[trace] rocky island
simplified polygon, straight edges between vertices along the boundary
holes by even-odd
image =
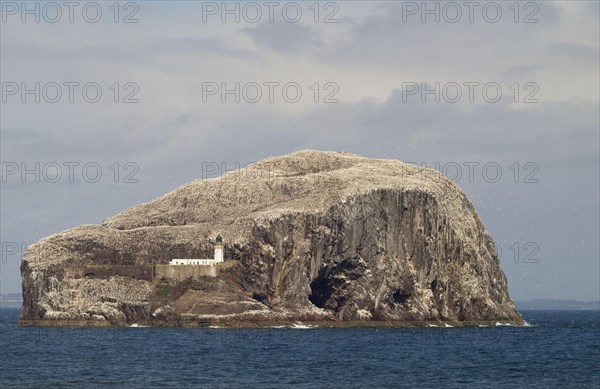
[[[125,326],[133,324],[159,326],[269,326],[304,322],[323,326],[360,325],[364,326],[503,323],[520,324],[524,323],[508,295],[506,278],[500,267],[494,244],[469,200],[456,184],[436,171],[394,160],[372,159],[341,152],[301,151],[284,156],[269,158],[214,179],[192,181],[155,200],[132,207],[98,225],[83,225],[45,238],[27,248],[21,267],[23,295],[21,325],[58,325]],[[171,260],[201,258],[211,258],[214,249],[209,240],[220,234],[223,238],[224,253],[211,272],[173,272]]]

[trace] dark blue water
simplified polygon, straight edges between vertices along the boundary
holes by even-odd
[[[522,316],[533,325],[529,327],[387,329],[171,329],[147,328],[95,329],[67,328],[21,328],[15,325],[19,310],[1,309],[0,387],[72,387],[157,388],[210,387],[288,387],[311,388],[319,387],[422,388],[600,388],[600,313],[588,311],[525,312]]]

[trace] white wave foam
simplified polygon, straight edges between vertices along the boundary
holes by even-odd
[[[295,323],[289,328],[298,329],[311,329],[316,327],[318,326],[312,325],[307,325],[300,323]]]

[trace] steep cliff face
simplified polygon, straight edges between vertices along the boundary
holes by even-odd
[[[271,158],[216,179],[193,181],[151,202],[135,206],[97,226],[81,226],[41,240],[27,250],[22,266],[24,304],[21,319],[22,324],[44,324],[123,325],[134,322],[151,322],[157,325],[222,325],[303,321],[370,323],[442,321],[463,322],[503,321],[523,323],[508,295],[506,283],[492,241],[468,199],[456,185],[437,172],[397,161],[369,159],[346,153],[303,151],[281,157]],[[153,265],[166,263],[173,258],[204,258],[212,255],[208,239],[220,233],[226,239],[226,264],[217,277],[177,281],[156,278]]]

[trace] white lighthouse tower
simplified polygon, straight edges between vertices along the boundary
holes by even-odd
[[[224,246],[222,238],[220,234],[219,235],[218,234],[214,243],[214,261],[215,263],[219,263],[224,262]]]

